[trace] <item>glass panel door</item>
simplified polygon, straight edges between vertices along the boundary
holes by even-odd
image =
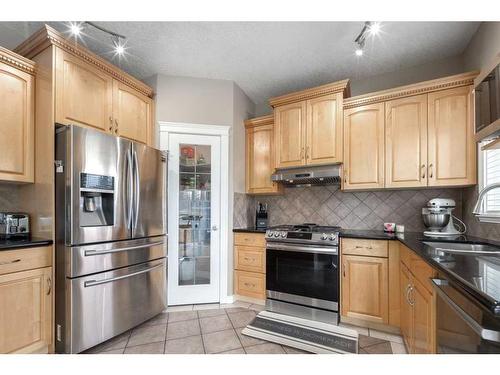
[[[220,138],[216,136],[205,136],[181,134],[170,134],[169,139],[169,180],[168,197],[169,257],[169,286],[168,305],[219,302],[219,252],[220,234],[218,230],[220,213]]]
[[[191,285],[210,284],[210,243],[211,225],[210,204],[211,162],[210,158],[211,152],[211,145],[179,144],[179,151],[179,229],[179,285]]]

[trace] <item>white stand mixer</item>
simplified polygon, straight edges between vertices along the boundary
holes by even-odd
[[[440,237],[450,237],[465,234],[466,230],[466,225],[459,219],[452,214],[452,211],[456,208],[456,203],[453,199],[435,198],[427,202],[427,207],[422,209],[422,217],[425,225],[427,226],[429,230],[423,232],[425,236]],[[462,226],[464,230],[459,230],[453,221],[459,222]]]

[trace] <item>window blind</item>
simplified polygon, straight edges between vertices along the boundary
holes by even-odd
[[[493,183],[500,183],[500,149],[492,149],[484,151],[484,185],[482,186],[487,186]],[[485,211],[491,213],[500,214],[500,189],[496,189],[491,191],[486,195],[485,204]]]

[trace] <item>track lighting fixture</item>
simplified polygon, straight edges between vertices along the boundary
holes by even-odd
[[[109,30],[92,22],[86,21],[84,22],[70,22],[68,26],[71,34],[76,38],[82,36],[82,31],[86,26],[90,26],[98,30],[111,36],[112,46],[113,44],[114,55],[120,57],[124,55],[126,51],[126,46],[127,38],[124,36]]]
[[[356,45],[355,55],[359,57],[363,55],[366,38],[367,34],[371,36],[378,35],[381,29],[381,25],[380,22],[366,21],[361,31],[354,41]]]

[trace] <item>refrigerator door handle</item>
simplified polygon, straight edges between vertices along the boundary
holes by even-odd
[[[135,202],[135,206],[134,221],[133,228],[136,229],[137,227],[139,213],[140,203],[140,175],[137,154],[136,150],[134,149],[134,165],[135,187],[135,192],[134,196]]]
[[[129,230],[132,229],[133,209],[133,181],[132,179],[134,174],[133,169],[132,152],[130,148],[127,152],[127,172],[126,176],[127,180],[127,189],[126,194],[127,194],[126,198],[127,202],[127,218],[126,216],[127,227]]]

